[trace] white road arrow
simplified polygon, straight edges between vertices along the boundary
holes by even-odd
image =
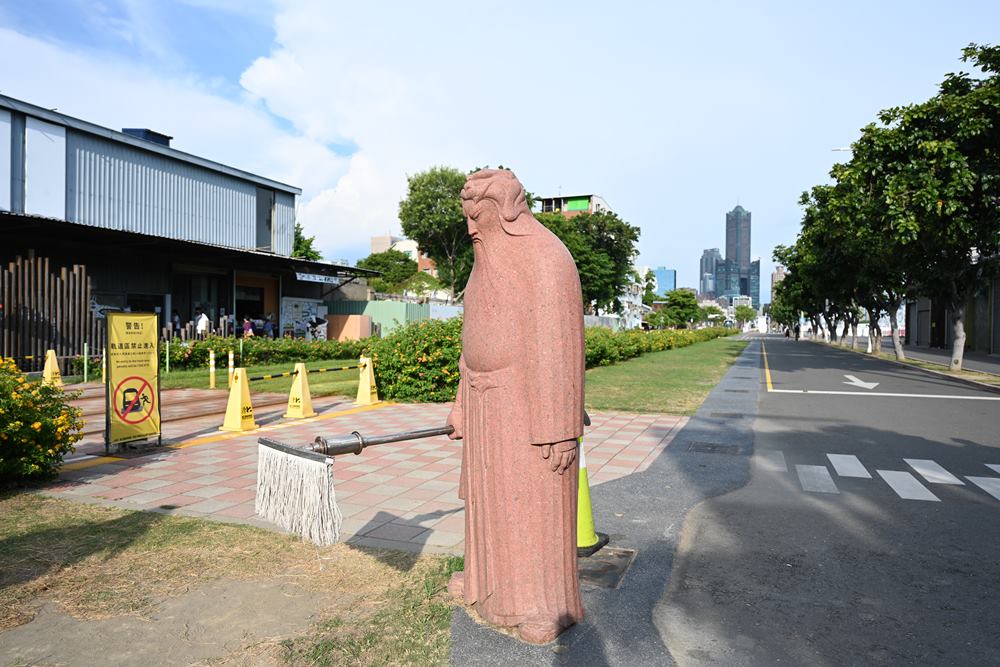
[[[868,389],[868,390],[873,389],[881,383],[875,382],[864,382],[858,378],[852,375],[845,374],[844,376],[848,379],[843,383],[861,388]]]

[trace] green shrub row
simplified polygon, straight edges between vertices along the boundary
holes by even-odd
[[[737,334],[739,329],[717,327],[700,329],[656,330],[649,331],[635,330],[617,332],[601,327],[589,327],[585,330],[586,352],[586,368],[609,365],[648,353],[683,347],[717,338]]]
[[[377,386],[383,399],[415,402],[443,402],[453,400],[458,388],[462,319],[454,318],[446,321],[431,320],[413,323],[398,329],[386,338],[369,342],[368,353],[373,359]],[[738,333],[736,329],[722,327],[690,330],[670,330],[614,332],[602,327],[590,327],[585,330],[587,368],[609,365],[650,352],[663,351]]]
[[[67,394],[60,388],[28,381],[13,361],[0,359],[0,489],[14,482],[39,480],[53,477],[65,454],[72,452],[75,444],[81,437],[82,423],[79,411],[68,403],[76,394]]]

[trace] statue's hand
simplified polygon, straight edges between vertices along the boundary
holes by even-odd
[[[455,430],[447,436],[453,440],[463,439],[463,418],[461,409],[456,406],[450,413],[445,424],[452,426]]]
[[[577,444],[575,440],[561,443],[540,445],[542,458],[549,461],[550,469],[555,472],[561,475],[565,473],[572,465],[576,459],[577,451]]]

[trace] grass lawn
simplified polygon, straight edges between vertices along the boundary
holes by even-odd
[[[720,338],[681,348],[648,354],[610,366],[593,368],[586,372],[586,404],[588,408],[640,412],[652,412],[679,415],[692,415],[719,381],[749,342],[727,338]]]
[[[359,371],[355,369],[346,371],[336,371],[324,373],[310,373],[309,378],[310,391],[313,396],[340,395],[349,396],[356,395],[359,375]],[[161,385],[163,389],[176,388],[209,388],[209,372],[207,367],[202,369],[161,371]],[[270,380],[254,381],[250,383],[252,392],[266,392],[289,393],[293,379],[292,376]],[[246,370],[250,376],[264,375],[292,371],[295,364],[283,363],[283,364],[250,367]],[[357,358],[343,360],[326,360],[306,363],[307,369],[333,368],[358,364]],[[216,388],[223,390],[227,390],[227,370],[225,358],[216,370]]]
[[[445,589],[450,573],[462,568],[462,558],[419,555],[341,545],[321,549],[292,537],[248,526],[89,505],[24,492],[0,494],[0,632],[31,621],[41,601],[53,601],[75,617],[88,619],[135,615],[148,619],[162,601],[217,580],[278,581],[322,594],[322,608],[315,610],[320,621],[296,635],[246,647],[243,664],[254,664],[262,651],[276,662],[292,665],[444,664],[447,660],[451,605]]]

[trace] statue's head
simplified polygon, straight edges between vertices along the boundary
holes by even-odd
[[[500,229],[510,235],[523,235],[529,233],[531,214],[527,204],[523,187],[514,174],[508,170],[483,169],[469,176],[461,192],[463,210],[468,220],[470,236],[488,235]]]

